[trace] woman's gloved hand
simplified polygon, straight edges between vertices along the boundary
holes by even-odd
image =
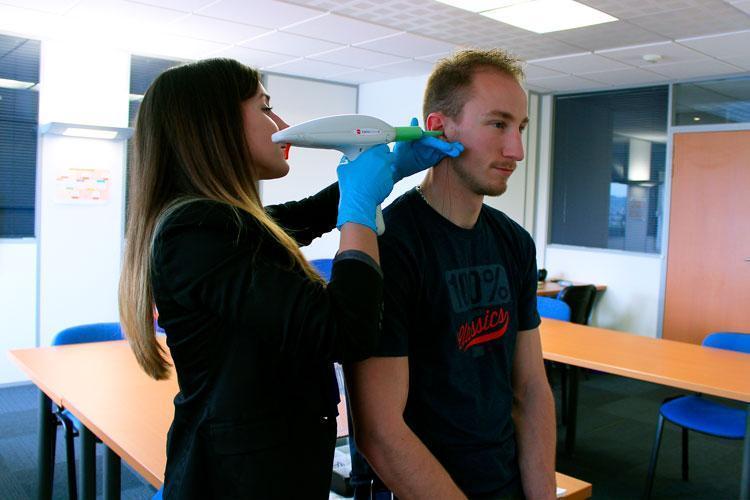
[[[337,223],[338,228],[348,222],[355,222],[369,227],[377,233],[376,220],[376,207],[383,202],[392,190],[394,184],[392,170],[394,155],[386,145],[379,145],[371,148],[358,156],[355,160],[350,161],[344,156],[337,169],[340,195]]]
[[[395,183],[408,176],[431,167],[446,157],[457,157],[463,152],[464,148],[460,142],[448,142],[432,136],[425,136],[418,140],[397,142],[393,152],[395,158],[393,172],[393,179]],[[415,116],[411,121],[410,126],[418,126],[418,120]]]

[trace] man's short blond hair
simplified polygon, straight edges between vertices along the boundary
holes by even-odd
[[[512,77],[520,83],[524,80],[524,74],[521,61],[511,54],[500,49],[481,50],[477,49],[465,49],[439,60],[428,80],[424,96],[423,107],[423,118],[426,124],[428,114],[435,112],[441,112],[452,119],[459,116],[466,102],[470,97],[469,92],[474,76],[478,71],[487,70],[494,70]]]

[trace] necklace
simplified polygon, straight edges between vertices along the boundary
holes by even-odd
[[[417,185],[416,188],[416,190],[425,203],[429,206],[431,206],[430,202],[427,199],[424,194],[422,190],[421,185]]]

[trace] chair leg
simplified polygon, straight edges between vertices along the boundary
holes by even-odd
[[[74,431],[72,422],[63,417],[59,420],[61,420],[65,434],[66,451],[67,471],[68,491],[70,499],[77,499],[77,492],[76,469],[75,458]]]
[[[560,375],[561,385],[561,421],[563,426],[567,425],[569,400],[568,393],[568,365],[564,364],[559,364]]]
[[[683,481],[688,481],[688,469],[689,465],[688,456],[688,429],[684,427],[682,429],[682,477]]]
[[[646,500],[650,499],[651,495],[655,472],[663,430],[664,418],[660,413],[659,415],[654,443],[653,447],[647,475],[646,486],[643,497]]]

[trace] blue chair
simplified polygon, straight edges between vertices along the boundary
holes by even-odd
[[[565,321],[570,321],[571,317],[571,309],[569,305],[561,300],[553,298],[541,296],[537,296],[537,306],[540,316]]]
[[[326,281],[330,281],[333,259],[316,259],[309,262],[312,263],[311,264]]]
[[[65,329],[56,334],[52,342],[52,346],[57,346],[93,342],[120,340],[124,339],[119,323],[98,323],[77,326]],[[53,407],[53,412],[58,422],[64,429],[66,445],[66,454],[69,498],[77,498],[77,489],[75,463],[74,437],[78,436],[82,425],[75,416],[66,410]],[[56,433],[52,432],[51,448],[55,449]],[[54,478],[54,453],[53,455],[52,468]]]
[[[661,406],[648,473],[644,498],[650,498],[665,419],[682,428],[682,480],[688,481],[688,434],[690,430],[722,438],[738,440],[744,439],[747,415],[746,410],[729,407],[697,395],[688,395],[666,399]],[[742,333],[720,332],[708,335],[703,341],[702,346],[743,352],[750,354],[750,334]]]

